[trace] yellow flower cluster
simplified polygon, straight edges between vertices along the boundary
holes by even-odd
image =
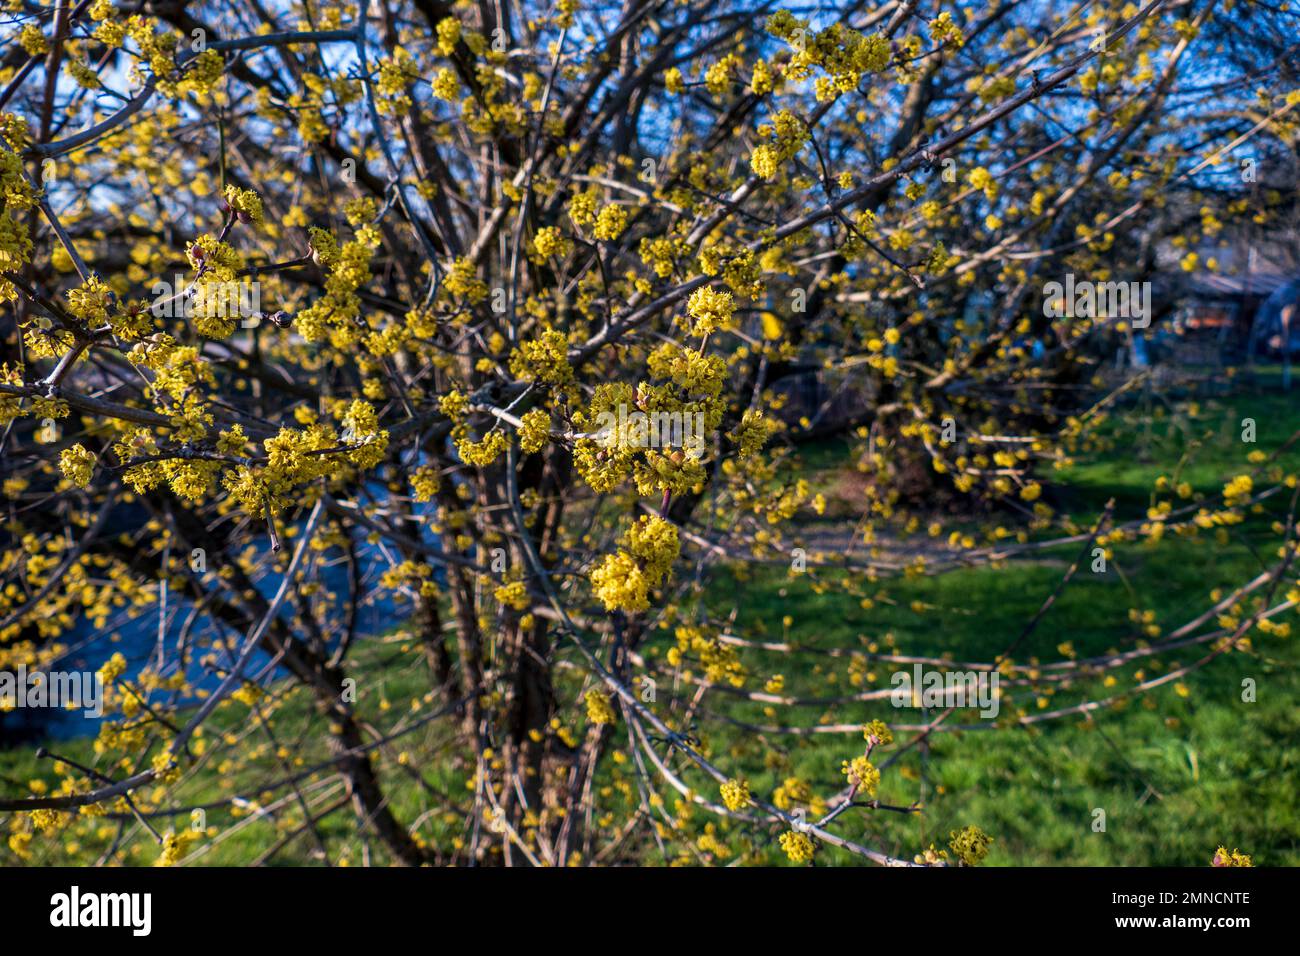
[[[128,341],[137,341],[150,332],[154,326],[147,302],[138,299],[129,301],[124,308],[109,316],[109,322],[115,335]]]
[[[439,407],[442,413],[452,420],[459,419],[465,412],[468,407],[469,401],[467,397],[458,390],[453,389],[441,397],[439,401]]]
[[[647,365],[653,375],[670,380],[688,393],[715,398],[720,394],[728,373],[725,361],[717,355],[705,355],[694,349],[686,348],[674,342],[668,342],[655,349],[648,358]]]
[[[607,695],[595,688],[591,688],[586,692],[585,699],[588,719],[594,724],[605,725],[611,725],[617,722],[617,714]]]
[[[998,184],[988,169],[982,166],[972,169],[966,177],[971,186],[982,191],[989,200],[995,199],[998,193]]]
[[[230,698],[252,709],[266,694],[259,685],[251,681],[244,681],[239,688],[231,693]],[[390,572],[386,572],[385,576],[381,580],[381,584],[388,585],[385,579]]]
[[[339,439],[333,429],[316,422],[302,431],[285,427],[275,436],[262,442],[268,458],[266,465],[259,473],[246,465],[226,474],[223,480],[226,488],[247,512],[260,515],[266,507],[276,512],[289,505],[289,493],[295,487],[338,472],[338,459],[324,452],[337,447]]]
[[[643,263],[654,270],[657,276],[665,278],[672,274],[677,265],[677,260],[686,250],[685,243],[678,239],[663,237],[647,237],[641,239],[638,249],[639,255]]]
[[[737,448],[737,456],[741,459],[746,459],[758,453],[766,442],[771,433],[772,426],[759,409],[747,409],[742,416],[742,421],[730,435]]]
[[[378,65],[378,74],[375,82],[376,98],[376,108],[381,115],[397,115],[411,108],[413,102],[407,92],[408,88],[419,77],[419,71],[412,55],[401,46],[396,46],[392,55],[381,59]]]
[[[728,329],[733,327],[734,302],[730,292],[716,291],[708,287],[701,287],[691,294],[687,303],[687,314],[696,321],[691,330],[691,335],[707,335],[719,329]]]
[[[89,484],[96,462],[95,455],[78,443],[62,451],[60,458],[60,468],[64,476],[71,482],[79,487],[85,487]]]
[[[472,304],[477,304],[488,296],[488,286],[477,276],[474,265],[467,257],[454,260],[443,279],[443,286],[450,295],[462,298]]]
[[[539,229],[534,238],[534,249],[537,256],[543,259],[555,256],[564,256],[570,251],[571,244],[560,232],[558,228],[551,226]]]
[[[164,784],[173,783],[181,777],[181,768],[174,756],[164,750],[156,754],[151,761],[151,767],[155,774],[155,779]]]
[[[1250,856],[1239,852],[1235,847],[1230,853],[1224,846],[1220,846],[1214,856],[1211,865],[1217,867],[1252,867],[1253,863]]]
[[[111,300],[112,290],[93,273],[80,287],[68,291],[68,311],[81,320],[89,327],[101,326],[108,318],[108,307]]]
[[[494,462],[507,449],[508,439],[504,432],[498,429],[490,430],[480,441],[475,442],[467,436],[456,439],[457,452],[463,462],[474,467],[486,467]]]
[[[873,720],[865,725],[863,733],[864,739],[870,742],[874,741],[874,745],[886,746],[894,742],[894,734],[883,721]]]
[[[960,48],[964,45],[965,39],[960,29],[952,20],[950,12],[944,11],[935,19],[929,22],[929,32],[932,39],[938,44],[949,43],[954,47]]]
[[[795,50],[787,68],[789,75],[796,79],[808,76],[816,66],[829,75],[818,83],[817,96],[820,101],[832,99],[836,94],[854,91],[864,73],[880,73],[888,67],[892,54],[889,38],[882,34],[865,35],[838,22],[820,31],[813,32],[808,21],[796,18],[789,11],[781,10],[768,19],[766,26],[768,32],[794,46]]]
[[[775,790],[773,794],[773,802],[776,807],[782,810],[789,810],[796,804],[809,804],[812,799],[812,791],[809,783],[796,777],[787,777]]]
[[[183,77],[176,85],[177,92],[182,93],[192,92],[202,95],[210,94],[224,73],[225,64],[222,55],[216,50],[210,48],[204,50],[192,61],[188,63]],[[111,37],[115,34],[112,24],[104,24],[99,31]]]
[[[705,72],[705,85],[707,90],[714,95],[720,95],[726,92],[729,88],[734,71],[740,67],[742,62],[739,56],[733,53],[729,53],[711,65]]]
[[[668,662],[675,667],[681,665],[689,654],[696,655],[704,669],[705,679],[712,684],[728,683],[735,687],[743,686],[747,673],[736,648],[718,640],[716,635],[694,625],[685,625],[677,628],[675,635],[678,646],[669,649],[667,656]]]
[[[354,346],[360,337],[357,320],[360,313],[360,300],[356,291],[370,279],[370,264],[381,237],[372,224],[357,229],[355,239],[345,243],[329,266],[325,286],[326,294],[296,315],[295,326],[306,341],[313,342],[329,337],[335,348],[345,349]],[[312,233],[314,250],[323,254],[321,247],[314,244],[317,238],[324,240],[320,234]]]
[[[392,566],[380,576],[380,586],[395,591],[411,588],[416,589],[420,596],[429,599],[436,599],[439,593],[437,585],[433,578],[433,568],[427,563],[407,560]]]
[[[342,421],[344,428],[344,442],[356,445],[348,454],[349,459],[360,468],[371,468],[382,459],[388,445],[388,435],[386,431],[379,428],[375,409],[367,402],[355,399],[348,407]]]
[[[259,224],[263,221],[263,206],[261,198],[256,191],[249,189],[243,189],[233,185],[227,185],[224,197],[227,203],[239,217],[241,221]]]
[[[615,204],[609,204],[604,207],[597,216],[593,230],[593,234],[597,239],[611,241],[618,239],[626,227],[627,215],[625,208]]]
[[[196,238],[187,251],[187,257],[194,270],[204,269],[204,280],[230,282],[236,280],[238,271],[243,267],[243,260],[239,253],[226,243],[209,234],[205,233]]]
[[[530,598],[526,587],[522,581],[513,581],[497,587],[493,593],[497,601],[516,610],[524,610],[530,605]]]
[[[640,611],[648,607],[649,590],[659,586],[679,554],[680,544],[677,529],[671,522],[657,516],[642,516],[628,531],[618,552],[607,556],[602,564],[591,573],[591,580],[596,593],[608,610]]]
[[[333,233],[315,226],[308,227],[309,243],[313,260],[320,266],[327,268],[333,265],[338,261],[339,249],[337,240]]]
[[[959,831],[951,831],[949,846],[959,861],[968,866],[974,866],[983,860],[993,839],[976,826],[970,825]]]
[[[167,96],[175,96],[178,91],[173,78],[176,70],[175,53],[181,34],[156,29],[159,25],[157,20],[139,15],[134,15],[127,19],[126,32],[140,48],[142,58],[146,60],[157,81],[158,90]]]
[[[851,785],[857,788],[859,792],[875,798],[881,776],[880,772],[866,757],[860,756],[850,761],[843,761],[842,770]]]
[[[724,805],[733,812],[742,810],[752,802],[749,783],[743,779],[733,779],[723,782],[720,787],[720,792]]]
[[[97,676],[105,687],[110,687],[127,670],[127,662],[124,656],[119,652],[115,652],[101,667],[97,672]]]
[[[584,480],[597,492],[611,491],[627,478],[629,470],[640,494],[688,493],[706,479],[702,460],[709,447],[708,437],[719,429],[724,408],[719,395],[727,374],[726,363],[718,356],[703,355],[678,343],[664,343],[648,356],[648,368],[657,377],[671,380],[664,384],[614,382],[598,384],[588,409],[574,413],[575,426],[596,437],[579,439],[575,444],[575,462]]]
[[[18,153],[25,144],[26,135],[25,124],[12,114],[3,114],[4,138],[10,149],[0,148],[0,252],[0,272],[17,272],[31,259],[32,243],[22,213],[36,205],[37,199],[32,186],[23,174],[22,163]],[[0,301],[14,300],[17,295],[15,287],[6,279],[0,278]]]
[[[556,25],[561,28],[567,29],[573,26],[574,19],[574,15],[580,8],[579,0],[557,0],[556,8],[558,12],[555,21]]]
[[[567,384],[573,380],[573,370],[567,359],[567,339],[563,332],[548,328],[532,339],[521,343],[511,354],[509,361],[510,370],[519,380],[561,385]]]
[[[436,28],[439,50],[443,55],[450,56],[454,51],[462,33],[462,24],[457,18],[448,16],[438,22]]]
[[[524,452],[533,453],[541,450],[546,444],[549,438],[551,426],[551,419],[549,415],[544,409],[538,408],[529,411],[522,416],[522,427],[518,430],[520,445]]]
[[[29,56],[40,56],[49,52],[48,40],[37,25],[29,22],[21,31],[18,37],[19,43]]]
[[[441,478],[437,468],[430,466],[420,466],[411,474],[410,482],[414,491],[414,497],[416,501],[425,502],[430,501],[441,488]]]
[[[756,61],[752,70],[750,88],[753,94],[760,96],[779,90],[784,86],[784,74],[773,71],[766,61],[760,59]]]
[[[455,72],[447,68],[442,68],[436,73],[431,85],[433,94],[436,98],[451,102],[455,101],[459,96],[460,84]]]
[[[780,835],[779,842],[781,847],[786,853],[789,859],[795,863],[808,863],[814,858],[815,845],[810,837],[805,834],[794,831],[788,831]]]
[[[107,47],[115,49],[121,46],[126,34],[125,28],[121,23],[110,20],[105,20],[93,31],[93,37]]]
[[[88,64],[76,59],[70,59],[66,65],[67,72],[77,84],[82,88],[91,90],[100,88],[102,84],[96,71]]]
[[[1249,500],[1253,491],[1253,481],[1250,475],[1243,474],[1235,477],[1224,486],[1223,495],[1227,506],[1232,507],[1244,504]]]
[[[599,199],[597,193],[591,190],[574,194],[569,203],[569,216],[574,225],[580,227],[589,225],[596,220]]]
[[[191,845],[199,839],[199,834],[189,830],[185,830],[179,833],[169,831],[164,837],[162,852],[155,865],[165,867],[175,866],[188,852]]]
[[[40,833],[50,833],[55,831],[72,819],[70,814],[52,810],[40,809],[31,812],[29,816],[36,831]],[[33,783],[39,783],[43,785],[43,781],[33,781]]]
[[[760,145],[751,156],[751,168],[756,175],[769,180],[775,177],[784,163],[796,155],[808,137],[807,128],[801,120],[788,110],[782,110],[774,116],[771,124],[766,124],[758,129],[759,136],[773,139],[773,142]]]

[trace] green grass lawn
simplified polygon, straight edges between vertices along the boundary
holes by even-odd
[[[996,837],[989,864],[1198,865],[1207,862],[1220,841],[1255,854],[1258,863],[1300,863],[1300,810],[1295,795],[1300,773],[1299,655],[1293,638],[1256,641],[1257,654],[1228,654],[1184,679],[1185,697],[1166,684],[1122,708],[1101,711],[1092,721],[1071,717],[1020,728],[942,734],[931,738],[929,752],[911,751],[886,772],[880,791],[882,801],[898,805],[921,800],[926,812],[909,818],[863,811],[843,832],[906,857],[932,842],[943,847],[949,831],[974,822]],[[820,594],[782,577],[747,582],[740,621],[793,617],[788,638],[811,648],[861,646],[862,639],[892,634],[903,653],[989,660],[1013,639],[1061,578],[1061,567],[1019,564],[1008,569],[956,571],[890,589],[899,601],[921,600],[938,609],[919,616],[906,607],[859,608],[855,600],[834,592]],[[1016,657],[1056,659],[1055,645],[1069,639],[1082,656],[1132,644],[1128,592],[1115,576],[1088,576],[1071,586]],[[1133,582],[1161,581],[1144,606],[1171,623],[1214,584],[1229,585],[1257,567],[1247,547],[1208,550],[1194,545],[1119,556]],[[789,774],[817,781],[837,781],[840,761],[861,751],[860,736],[822,735],[797,740],[720,735],[716,749],[766,747],[788,755],[788,764],[752,782],[756,791],[768,792]],[[918,711],[873,702],[838,706],[825,715],[837,723],[883,719],[889,722],[921,723]],[[785,675],[787,690],[834,692],[811,668],[800,676],[787,658],[771,667]],[[736,718],[763,722],[759,706],[727,707]],[[1244,676],[1257,681],[1257,703],[1239,700]],[[889,687],[888,675],[897,665],[875,665],[876,687]],[[830,849],[819,855],[823,862],[850,862],[848,855]],[[1106,832],[1093,832],[1094,809],[1105,810]],[[805,707],[800,726],[814,725],[823,714]]]
[[[1225,654],[1184,679],[1085,718],[1069,717],[1025,727],[932,736],[928,751],[912,750],[886,771],[879,799],[896,805],[921,800],[926,812],[911,817],[864,810],[842,831],[905,858],[932,842],[942,848],[950,830],[975,823],[995,837],[988,864],[1205,865],[1220,842],[1253,854],[1258,865],[1300,864],[1300,679],[1298,638],[1254,634],[1251,652]],[[756,626],[814,652],[794,659],[752,654],[747,660],[758,675],[782,672],[788,693],[827,696],[852,689],[830,681],[817,649],[856,647],[891,636],[899,653],[989,661],[1006,647],[1056,587],[1080,546],[1071,545],[995,569],[962,570],[888,585],[889,602],[862,609],[857,598],[831,587],[816,593],[811,577],[769,570],[735,583],[725,571],[712,580],[704,601],[715,615],[737,614],[737,631]],[[1197,493],[1215,493],[1230,476],[1254,469],[1245,456],[1257,449],[1272,455],[1300,426],[1300,396],[1255,390],[1186,407],[1131,408],[1103,429],[1112,446],[1053,476],[1055,500],[1085,527],[1113,496],[1119,521],[1143,517],[1158,475],[1189,482]],[[1135,646],[1131,609],[1150,613],[1165,632],[1209,606],[1212,588],[1230,588],[1259,573],[1277,542],[1266,523],[1284,514],[1281,504],[1217,541],[1212,535],[1119,546],[1106,574],[1091,574],[1087,563],[1014,658],[1058,660],[1057,645],[1070,640],[1080,657]],[[751,783],[766,794],[787,775],[835,782],[841,760],[861,752],[861,736],[764,737],[723,734],[714,747],[780,752],[779,766]],[[920,723],[918,711],[872,702],[795,710],[801,726],[871,720]],[[1147,661],[1119,669],[1113,691],[1087,683],[1043,703],[1049,708],[1130,687],[1140,667],[1148,678],[1163,673]],[[738,719],[766,724],[759,705],[732,703],[723,709]],[[1170,668],[1200,657],[1207,651],[1201,645],[1166,657]],[[826,479],[836,468],[825,446],[810,456]],[[888,677],[899,665],[879,663],[869,687],[890,687]],[[840,850],[822,849],[820,863],[847,863],[855,859]],[[1241,419],[1255,419],[1257,443],[1241,442]],[[1257,702],[1241,701],[1243,678],[1256,681]],[[1293,447],[1278,457],[1292,470],[1300,465],[1300,449]],[[1016,702],[1032,715],[1040,702],[1018,693]],[[1105,810],[1105,832],[1094,831],[1097,809]],[[769,842],[763,856],[775,862],[783,857]]]

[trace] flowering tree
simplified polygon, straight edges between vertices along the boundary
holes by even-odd
[[[1079,678],[1193,647],[1159,676],[1033,713],[1007,706],[999,722],[1015,725],[1086,713],[1172,680],[1273,629],[1293,549],[1294,480],[1264,459],[1211,498],[1171,481],[1145,516],[1107,511],[1082,525],[1051,505],[1050,473],[1092,442],[1119,385],[1102,381],[1098,362],[1163,314],[1053,308],[1051,281],[1143,282],[1171,247],[1194,269],[1197,242],[1241,220],[1264,225],[1295,215],[1294,12],[1226,0],[867,4],[483,2],[133,3],[10,3],[0,82],[3,527],[0,665],[54,668],[76,640],[105,648],[122,620],[158,622],[148,660],[110,656],[95,766],[60,760],[61,790],[0,796],[13,859],[53,860],[70,831],[113,861],[156,839],[166,863],[200,852],[209,835],[187,827],[193,775],[256,768],[259,801],[277,801],[326,858],[338,855],[321,822],[348,809],[379,861],[574,864],[638,858],[724,859],[732,824],[804,862],[826,844],[879,863],[978,863],[990,838],[974,826],[899,857],[843,835],[847,812],[914,811],[904,783],[888,788],[888,757],[954,725],[950,706],[917,723],[881,721],[890,692],[863,678],[863,659],[911,666],[904,647],[833,657],[851,691],[817,730],[854,737],[838,779],[788,779],[772,793],[749,784],[762,768],[713,745],[733,704],[767,707],[766,734],[803,733],[811,701],[786,688],[787,650],[713,615],[697,596],[710,568],[779,569],[869,602],[887,599],[889,582],[1069,543],[1079,550],[1056,593],[1118,541],[1214,532],[1265,506],[1278,515],[1274,563],[1169,634],[1099,658],[1026,663],[1016,653],[1052,601],[994,658],[969,665],[1017,690],[1094,688]],[[797,520],[826,506],[795,468],[801,446],[833,434],[848,438],[865,481],[848,551],[803,541]],[[377,657],[359,621],[379,601],[397,635]],[[420,678],[398,701],[383,686],[394,665]],[[816,375],[822,399],[800,408],[792,384]],[[301,710],[296,742],[278,736],[278,721]]]

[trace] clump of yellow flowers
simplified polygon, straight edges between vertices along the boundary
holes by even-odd
[[[23,28],[18,37],[20,45],[29,56],[39,56],[48,52],[49,48],[48,41],[39,27],[35,24],[29,23]]]
[[[960,29],[952,20],[950,12],[944,11],[935,19],[929,22],[929,31],[932,38],[938,43],[951,42],[952,47],[960,47],[964,45],[964,37]]]
[[[764,138],[771,138],[773,142],[760,144],[751,156],[751,169],[758,177],[768,180],[775,178],[783,165],[797,154],[809,135],[803,123],[789,111],[782,111],[773,118],[772,124],[759,127],[759,135]]]
[[[471,466],[485,467],[493,462],[506,450],[508,443],[507,437],[503,431],[497,429],[489,432],[476,442],[466,435],[456,439],[457,452],[462,461]]]
[[[347,453],[350,460],[360,468],[371,468],[382,459],[388,443],[388,433],[384,430],[380,429],[374,407],[367,402],[360,400],[355,400],[349,404],[342,421],[344,428],[344,440],[355,446]]]
[[[1235,477],[1224,486],[1223,493],[1226,505],[1230,507],[1242,505],[1248,501],[1253,491],[1253,481],[1250,475],[1244,474]]]
[[[1215,867],[1253,867],[1251,856],[1240,852],[1234,848],[1230,853],[1223,845],[1216,850],[1211,865]]]
[[[585,699],[588,719],[594,724],[609,725],[617,722],[617,715],[607,695],[595,688],[591,688],[586,692]]]
[[[863,732],[864,739],[873,746],[886,746],[892,743],[894,739],[893,733],[883,721],[873,720],[865,725]]]
[[[810,862],[813,858],[815,850],[815,843],[805,834],[794,831],[788,831],[780,835],[779,844],[793,863],[803,863]]]
[[[198,839],[198,834],[189,830],[184,830],[179,833],[169,832],[164,835],[162,852],[155,865],[167,867],[176,865],[186,854],[191,844]]]
[[[611,204],[604,207],[596,217],[593,234],[597,239],[609,241],[616,240],[622,233],[627,223],[627,213],[622,206]]]
[[[259,225],[263,220],[263,206],[261,198],[253,189],[242,189],[233,185],[226,186],[224,198],[226,202],[239,218],[241,222],[248,222]]]
[[[767,32],[790,43],[796,49],[785,71],[793,80],[810,76],[817,67],[828,74],[815,82],[818,101],[826,102],[838,94],[855,90],[863,74],[883,72],[889,65],[892,55],[890,39],[882,33],[867,35],[837,22],[820,31],[812,31],[809,21],[797,18],[787,10],[778,10],[766,23]]]
[[[426,502],[432,500],[441,487],[441,477],[436,467],[428,466],[419,466],[412,474],[410,480],[416,502]]]
[[[513,581],[495,588],[494,595],[499,602],[516,610],[523,610],[529,606],[529,597],[526,587],[522,581]]]
[[[96,461],[94,454],[78,443],[62,451],[60,458],[60,468],[65,477],[71,482],[79,487],[86,487],[89,483]]]
[[[845,760],[842,764],[842,770],[851,785],[859,792],[864,793],[868,796],[875,797],[879,784],[881,775],[879,770],[863,755],[850,760]]]
[[[740,779],[732,779],[724,782],[720,785],[720,792],[724,805],[733,812],[742,810],[752,802],[748,780]]]
[[[523,381],[533,381],[550,384],[567,384],[573,380],[573,370],[567,359],[567,339],[563,332],[555,329],[546,329],[531,340],[523,342],[511,354],[509,363],[511,372]]]
[[[523,415],[521,420],[522,424],[518,431],[521,448],[528,453],[540,451],[548,441],[551,425],[551,419],[549,415],[544,409],[537,408],[531,410]]]
[[[975,866],[984,859],[992,842],[993,838],[984,833],[979,827],[972,825],[959,830],[951,832],[949,845],[958,860],[963,864],[969,866]]]
[[[560,232],[557,228],[548,226],[539,230],[534,238],[534,248],[537,256],[544,259],[556,256],[565,256],[571,247],[569,242]]]
[[[36,205],[38,201],[34,189],[23,174],[22,163],[17,151],[26,146],[27,132],[25,122],[13,114],[5,114],[0,131],[9,149],[0,144],[0,190],[6,199],[0,212],[0,271],[15,272],[31,259],[32,243],[22,213]],[[0,279],[0,301],[14,300],[17,294],[13,284],[5,279]]]
[[[734,327],[733,316],[735,306],[730,292],[719,291],[706,287],[702,287],[691,294],[688,300],[687,309],[688,315],[695,321],[690,334],[697,336],[710,334],[720,329],[728,329]]]
[[[663,581],[679,553],[680,545],[677,528],[671,522],[656,516],[642,516],[625,534],[620,551],[606,557],[603,563],[590,574],[596,595],[604,604],[607,610],[641,611],[648,607],[649,592]]]

